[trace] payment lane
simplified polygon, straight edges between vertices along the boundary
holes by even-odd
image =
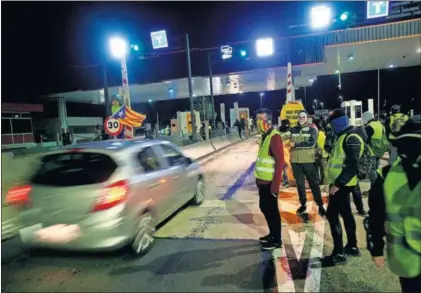
[[[207,181],[207,199],[202,206],[184,208],[157,231],[156,246],[143,258],[134,260],[121,253],[105,254],[97,256],[85,254],[54,253],[47,251],[38,252],[2,266],[2,289],[6,292],[51,291],[68,292],[96,291],[109,292],[156,292],[160,291],[207,292],[233,291],[238,292],[311,292],[376,291],[391,292],[399,290],[397,280],[386,270],[376,270],[364,248],[363,257],[349,260],[348,265],[337,268],[320,268],[316,257],[329,254],[332,248],[329,226],[326,221],[317,215],[317,209],[309,195],[308,212],[309,223],[304,223],[294,214],[299,204],[293,193],[282,193],[280,200],[280,211],[283,223],[283,250],[262,253],[256,240],[260,236],[268,234],[266,224],[258,206],[258,197],[252,172],[257,150],[257,146],[253,140],[239,144],[204,167]],[[362,218],[357,217],[358,234],[361,249],[365,245]]]

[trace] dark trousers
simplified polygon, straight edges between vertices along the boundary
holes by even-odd
[[[328,204],[326,217],[327,217],[330,227],[334,245],[333,254],[343,254],[343,246],[342,227],[339,218],[339,214],[343,218],[349,246],[353,247],[357,247],[356,229],[356,225],[354,217],[351,210],[350,195],[351,191],[353,187],[342,187],[333,195],[329,195],[329,204]]]
[[[293,174],[296,181],[299,198],[301,205],[305,205],[307,201],[306,195],[305,184],[305,180],[306,178],[312,193],[314,199],[319,206],[323,204],[319,182],[318,169],[315,163],[292,163]]]
[[[280,213],[278,205],[278,197],[273,195],[270,190],[270,184],[266,185],[258,185],[259,193],[259,205],[262,212],[267,222],[269,229],[270,234],[274,239],[276,241],[281,241],[281,220]]]
[[[402,293],[416,293],[421,292],[421,274],[416,277],[412,278],[406,278],[400,277],[400,282],[402,290]]]
[[[356,186],[352,187],[352,191],[351,191],[353,198],[353,200],[357,210],[359,211],[363,211],[364,209],[363,201],[362,198],[362,194],[361,189],[359,183]]]

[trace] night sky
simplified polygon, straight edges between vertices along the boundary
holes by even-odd
[[[174,47],[182,47],[181,36],[188,31],[191,42],[191,48],[202,48],[217,47],[226,43],[238,41],[253,40],[262,35],[277,37],[287,36],[291,32],[287,30],[288,25],[304,23],[308,17],[308,10],[315,2],[113,2],[47,2],[2,2],[2,101],[37,102],[39,96],[50,93],[77,90],[97,89],[102,87],[102,74],[100,64],[102,56],[108,54],[106,43],[107,37],[118,33],[147,48],[151,31],[165,29]],[[131,83],[145,83],[186,76],[185,54],[181,53],[147,60],[129,60],[129,78]],[[421,87],[414,85],[421,81],[421,71],[419,67],[382,72],[382,98],[387,100],[388,104],[398,101],[408,103],[413,98],[421,99]],[[367,73],[349,74],[342,76],[343,91],[346,98],[364,99],[377,97],[376,71]],[[318,77],[317,83],[306,92],[308,101],[316,98],[331,107],[336,107],[335,90],[336,82],[334,76]],[[217,97],[216,102],[226,101],[231,106],[233,101],[238,100],[241,106],[259,108],[260,101],[255,92],[239,96]],[[356,14],[361,19],[365,14],[365,2],[332,2],[337,13],[346,10]],[[264,104],[276,112],[285,96],[285,90],[266,94]],[[121,79],[118,61],[108,60],[110,86],[120,85]],[[201,56],[192,54],[192,67],[193,75],[206,75],[206,60]],[[230,68],[215,66],[215,73],[237,70],[236,64],[232,64]],[[182,108],[188,106],[188,100],[176,102],[168,108]],[[158,105],[144,106],[142,110],[153,112]],[[302,98],[303,93],[297,92],[297,98]]]

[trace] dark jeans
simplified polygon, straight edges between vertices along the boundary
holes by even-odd
[[[281,220],[280,213],[278,205],[278,197],[273,195],[270,190],[270,184],[266,185],[258,185],[259,193],[259,205],[262,212],[267,222],[269,229],[269,234],[273,237],[275,241],[281,241]]]
[[[406,278],[400,277],[400,282],[402,290],[402,293],[414,293],[421,292],[421,274],[416,277],[412,278]]]
[[[317,163],[319,175],[320,180],[320,184],[322,185],[326,185],[328,184],[327,175],[327,158],[323,158]]]
[[[374,159],[373,157],[374,162],[374,166],[375,168],[373,169],[369,179],[372,187],[374,183],[377,178],[377,170],[379,167],[380,158],[379,157],[375,157]]]
[[[359,211],[363,211],[364,209],[363,201],[362,198],[362,194],[361,189],[359,183],[356,186],[352,187],[352,191],[351,192],[353,197],[353,201],[355,205],[357,210]]]
[[[318,169],[315,163],[292,163],[293,174],[296,181],[299,198],[301,205],[305,205],[307,201],[306,195],[305,184],[305,180],[306,178],[312,192],[314,200],[319,206],[323,204],[319,182]]]
[[[339,218],[339,214],[343,218],[349,246],[353,247],[357,247],[356,229],[356,225],[354,217],[351,210],[350,194],[352,187],[342,187],[333,195],[329,195],[329,202],[326,216],[329,222],[330,227],[334,245],[333,254],[343,254],[343,244],[342,227]]]

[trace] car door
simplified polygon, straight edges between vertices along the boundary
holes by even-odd
[[[168,187],[168,179],[163,170],[165,170],[165,166],[152,145],[143,147],[142,149],[135,154],[136,162],[136,174],[132,181],[135,186],[134,194],[143,202],[149,202],[153,209],[159,222],[165,219],[169,215],[168,197],[167,193]]]
[[[180,152],[174,147],[170,144],[166,143],[161,143],[160,147],[162,151],[162,157],[168,162],[169,170],[170,185],[172,189],[178,191],[173,194],[172,202],[179,208],[184,205],[193,195],[190,191],[192,186],[188,180],[187,172],[188,174],[188,167],[187,158]]]

